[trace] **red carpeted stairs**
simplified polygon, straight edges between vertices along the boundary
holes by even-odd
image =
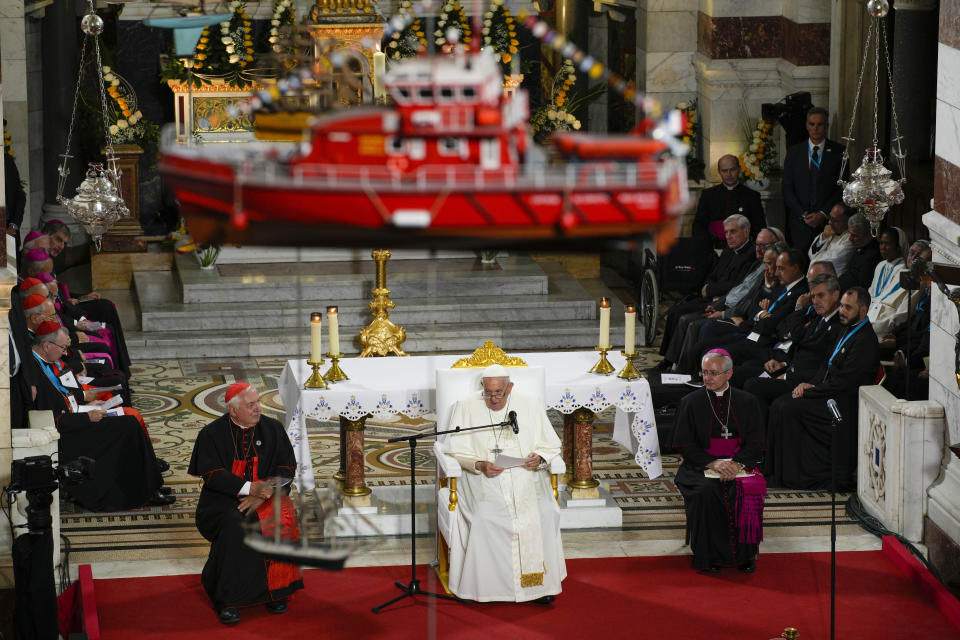
[[[407,599],[375,615],[369,609],[399,594],[393,580],[408,581],[408,567],[371,567],[348,569],[339,573],[312,570],[304,572],[305,589],[294,598],[286,615],[270,615],[260,606],[241,610],[242,622],[228,629],[219,623],[195,575],[95,580],[96,598],[103,640],[232,638],[237,639],[401,638],[406,639],[453,638],[457,640],[503,638],[597,639],[639,638],[768,640],[790,625],[799,629],[803,640],[829,638],[829,553],[763,554],[753,576],[730,570],[703,576],[691,570],[689,556],[568,560],[564,590],[553,605],[517,604],[464,604],[431,600],[422,596]],[[837,639],[941,640],[960,637],[960,632],[925,593],[882,551],[838,553]],[[422,567],[417,570],[425,589],[438,590],[433,574]]]

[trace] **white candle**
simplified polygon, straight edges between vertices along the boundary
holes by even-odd
[[[323,360],[322,351],[322,313],[318,312],[311,313],[311,356],[310,361],[314,363],[319,363]]]
[[[624,350],[626,354],[634,353],[635,349],[635,329],[636,313],[634,307],[627,305],[625,312],[625,333]]]
[[[609,337],[610,335],[610,302],[606,297],[602,297],[600,304],[600,321],[599,346],[600,348],[609,349],[610,345]]]
[[[337,356],[340,352],[338,320],[338,306],[329,306],[327,309],[328,329],[330,349],[330,353]]]
[[[385,54],[380,51],[376,51],[373,55],[373,83],[374,101],[384,98],[386,94],[384,85],[385,63]]]

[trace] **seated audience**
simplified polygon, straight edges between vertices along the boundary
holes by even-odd
[[[872,282],[875,268],[881,260],[879,248],[875,238],[871,234],[870,224],[862,214],[855,214],[849,218],[848,223],[850,243],[856,249],[850,256],[847,266],[840,274],[841,290],[845,291],[850,288],[856,286],[868,288]]]
[[[724,155],[718,160],[717,167],[722,183],[706,189],[701,192],[693,224],[692,235],[696,238],[709,239],[709,245],[719,249],[727,247],[724,224],[725,220],[733,214],[743,214],[748,220],[754,237],[766,224],[760,193],[739,183],[740,167],[738,159],[732,155]]]
[[[677,473],[675,482],[684,499],[694,569],[715,571],[724,566],[736,566],[745,572],[754,572],[759,543],[762,539],[762,517],[766,485],[756,468],[763,452],[763,425],[756,399],[748,393],[729,385],[733,364],[725,350],[716,350],[706,353],[701,362],[704,387],[688,394],[682,399],[677,413],[674,443],[682,452],[683,462]],[[754,471],[754,475],[738,477],[744,471]]]
[[[892,327],[905,321],[909,297],[908,292],[900,286],[900,274],[907,269],[903,259],[906,253],[906,236],[898,227],[889,227],[880,233],[879,248],[883,260],[876,265],[872,282],[869,289],[871,296],[871,304],[868,315],[876,333],[882,335],[889,332]]]
[[[821,261],[833,263],[838,274],[842,274],[846,269],[847,264],[855,250],[850,241],[848,226],[848,221],[854,211],[842,203],[838,203],[830,210],[828,224],[821,233],[814,238],[808,253],[811,263]]]
[[[122,411],[110,412],[100,409],[98,401],[88,402],[90,398],[60,358],[69,345],[67,332],[55,322],[44,322],[36,330],[37,339],[30,354],[38,368],[36,395],[30,408],[52,411],[60,435],[59,446],[60,461],[68,462],[84,455],[95,460],[94,477],[77,485],[63,487],[66,493],[85,508],[94,511],[113,511],[130,509],[146,505],[168,505],[176,500],[161,490],[162,482],[160,469],[149,438],[140,420]]]
[[[812,378],[798,383],[789,394],[782,395],[771,405],[767,426],[767,452],[764,464],[764,472],[771,486],[799,489],[829,489],[831,485],[831,436],[835,437],[833,460],[836,466],[837,489],[843,491],[855,489],[856,451],[858,432],[857,416],[859,387],[876,382],[879,365],[879,356],[877,338],[867,316],[871,296],[864,288],[856,287],[845,292],[841,299],[839,313],[842,330],[826,361]],[[843,420],[835,432],[832,426],[832,414],[826,403],[830,399],[835,400]]]
[[[668,311],[660,350],[660,354],[668,357],[659,365],[664,371],[673,364],[666,352],[677,355],[677,351],[682,340],[686,327],[686,322],[680,327],[681,318],[686,315],[687,321],[700,317],[708,305],[741,282],[752,269],[756,258],[753,242],[750,238],[750,222],[744,215],[734,214],[723,222],[727,245],[710,271],[698,297],[675,304]],[[679,336],[675,343],[674,334]]]

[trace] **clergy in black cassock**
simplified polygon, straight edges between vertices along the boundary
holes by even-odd
[[[202,583],[223,624],[232,624],[240,621],[238,607],[264,603],[270,613],[283,613],[287,608],[286,599],[303,586],[298,566],[266,558],[245,544],[243,523],[259,524],[263,535],[273,535],[273,477],[293,479],[297,464],[292,446],[280,422],[260,414],[259,393],[247,383],[234,383],[228,387],[225,397],[229,412],[204,427],[198,435],[188,470],[189,474],[202,477],[203,485],[196,513],[196,523],[201,534],[213,544],[202,573]],[[280,492],[282,537],[296,540],[299,536],[294,508],[288,496]]]
[[[134,415],[107,415],[103,410],[79,411],[84,401],[84,391],[60,357],[68,343],[68,333],[56,323],[47,321],[41,324],[36,333],[37,342],[27,356],[35,363],[36,396],[30,408],[52,411],[59,434],[59,454],[61,462],[70,462],[83,455],[95,460],[93,477],[77,485],[66,485],[63,490],[74,500],[91,511],[110,511],[127,510],[148,504],[167,505],[175,500],[161,491],[162,480],[153,448],[144,427]]]
[[[833,456],[836,466],[837,489],[842,491],[856,488],[856,452],[858,433],[858,398],[860,386],[874,384],[879,366],[879,347],[877,337],[867,317],[870,301],[870,294],[862,287],[853,287],[842,296],[838,312],[843,329],[818,372],[811,380],[798,384],[791,393],[780,397],[770,407],[767,434],[767,454],[763,470],[772,486],[800,489],[831,489],[831,437],[834,433],[830,411],[825,403],[829,399],[835,399],[843,419],[835,433]]]
[[[718,349],[706,354],[702,360],[704,387],[685,396],[681,401],[677,414],[674,445],[682,450],[683,462],[674,480],[684,499],[694,569],[714,571],[723,566],[738,566],[743,572],[752,572],[762,535],[762,514],[766,488],[763,477],[758,473],[745,477],[737,477],[739,473],[754,471],[762,455],[763,432],[758,402],[751,394],[729,386],[733,363],[724,350]],[[706,477],[705,472],[718,477]]]
[[[720,249],[725,248],[722,222],[732,214],[743,214],[751,223],[751,238],[756,238],[760,230],[767,225],[760,193],[739,183],[740,167],[737,157],[729,154],[723,156],[718,160],[717,169],[721,180],[721,184],[705,189],[701,192],[693,224],[692,236],[709,238],[714,248]]]

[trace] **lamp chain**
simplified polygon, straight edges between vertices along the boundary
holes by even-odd
[[[900,178],[905,180],[905,154],[902,148],[901,141],[902,137],[899,128],[895,98],[895,92],[893,82],[893,70],[890,62],[889,49],[887,42],[887,32],[885,23],[883,23],[881,33],[883,41],[884,56],[888,77],[891,105],[893,132],[894,136],[891,145],[891,154],[896,158],[897,166],[900,172]],[[892,149],[894,144],[896,145],[896,150]]]
[[[876,37],[874,44],[874,98],[873,121],[873,133],[872,144],[875,149],[878,145],[878,134],[879,104],[879,69],[880,61],[879,50],[880,46],[879,29],[875,35]],[[881,18],[874,18],[875,23],[879,22]]]
[[[81,48],[81,52],[78,76],[74,97],[70,122],[67,135],[65,151],[62,155],[63,161],[59,168],[59,172],[57,196],[58,203],[61,198],[69,170],[67,163],[70,156],[71,141],[76,119],[77,109],[87,47],[89,36],[85,35]]]

